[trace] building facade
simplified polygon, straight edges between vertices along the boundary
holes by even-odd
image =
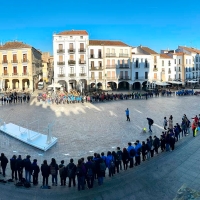
[[[36,49],[33,47],[22,42],[19,42],[15,41],[13,42],[8,42],[3,45],[0,46],[0,59],[1,57],[0,64],[0,89],[6,90],[9,89],[26,89],[33,90],[37,88],[37,84],[42,74],[42,63],[41,52]]]

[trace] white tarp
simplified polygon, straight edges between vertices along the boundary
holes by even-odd
[[[155,84],[160,86],[164,86],[171,85],[165,82],[155,82]]]
[[[58,88],[62,87],[63,86],[58,83],[54,83],[50,85],[49,84],[48,88],[55,88],[53,87]]]
[[[175,81],[168,81],[168,83],[175,84],[183,84],[183,82]]]
[[[186,81],[189,83],[198,83],[198,81],[190,80],[191,81]]]

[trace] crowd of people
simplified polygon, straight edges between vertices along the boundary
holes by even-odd
[[[22,93],[12,92],[7,92],[0,96],[0,103],[1,105],[16,104],[29,103],[30,99],[30,93],[24,93],[26,92]]]
[[[60,185],[69,187],[78,185],[78,190],[84,190],[86,187],[90,189],[94,187],[94,182],[97,181],[99,186],[102,185],[106,176],[111,177],[120,172],[141,164],[141,161],[149,160],[160,152],[167,152],[175,150],[175,144],[183,137],[190,135],[190,126],[192,129],[194,138],[200,126],[200,115],[194,117],[192,123],[190,121],[188,117],[184,114],[181,121],[180,126],[178,122],[173,126],[173,116],[171,115],[168,120],[164,117],[163,127],[165,128],[160,137],[150,135],[146,140],[141,142],[137,139],[135,143],[128,142],[128,147],[122,149],[118,146],[115,151],[108,151],[105,156],[105,152],[96,153],[92,156],[88,156],[86,162],[84,158],[80,158],[76,165],[72,157],[69,163],[65,163],[64,159],[58,164],[55,158],[51,159],[50,164],[46,159],[41,166],[39,166],[36,159],[31,160],[31,156],[27,155],[24,159],[21,155],[13,155],[11,159],[9,160],[4,153],[1,153],[0,159],[2,172],[0,172],[5,178],[6,174],[6,169],[9,162],[10,162],[11,176],[11,180],[16,181],[16,186],[26,185],[30,185],[31,181],[35,185],[39,185],[38,178],[40,172],[43,178],[42,183],[41,182],[43,188],[49,187],[49,176],[52,180],[52,186],[58,186],[58,175],[60,178]],[[152,126],[154,122],[151,118],[147,118],[150,126]],[[125,110],[127,117],[127,121],[130,121],[128,109]]]

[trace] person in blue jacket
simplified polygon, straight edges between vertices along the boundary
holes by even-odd
[[[110,151],[107,152],[106,163],[106,167],[108,168],[109,172],[109,177],[113,176],[114,172],[115,162],[114,164],[114,159]]]
[[[127,152],[128,150],[130,164],[129,168],[133,168],[133,163],[134,165],[133,160],[133,159],[135,155],[133,154],[135,154],[135,150],[130,141],[128,144]]]
[[[130,121],[129,113],[130,114],[128,107],[125,111],[127,119],[127,121]]]

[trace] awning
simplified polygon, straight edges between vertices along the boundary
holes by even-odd
[[[156,85],[164,86],[171,85],[165,82],[155,82]]]
[[[189,83],[198,83],[198,81],[190,80],[191,81],[186,81]]]
[[[49,84],[48,88],[55,88],[53,87],[58,88],[62,87],[63,86],[58,83],[55,83],[50,85]]]
[[[183,84],[183,82],[175,81],[168,81],[168,83],[175,84]]]

